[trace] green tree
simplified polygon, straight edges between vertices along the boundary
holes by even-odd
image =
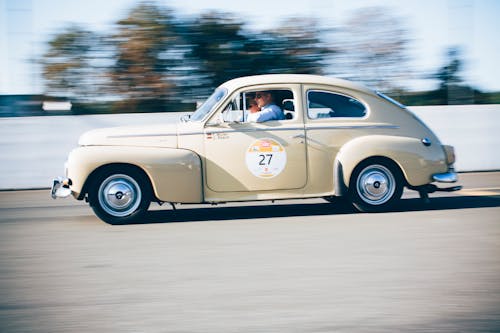
[[[474,101],[474,95],[480,92],[475,92],[474,89],[467,85],[462,78],[461,73],[463,70],[463,66],[462,53],[460,47],[450,47],[446,52],[446,62],[431,78],[437,79],[439,83],[439,87],[435,92],[436,97],[440,100],[441,104],[472,104]]]
[[[268,32],[263,35],[261,53],[262,51],[261,67],[264,71],[272,73],[325,74],[326,60],[338,51],[329,45],[321,37],[326,31],[321,28],[315,19],[302,17],[287,18],[279,27]]]
[[[130,111],[163,111],[173,92],[174,85],[173,78],[169,76],[169,67],[174,66],[179,60],[175,50],[175,43],[177,39],[173,17],[170,10],[161,8],[149,2],[143,2],[131,9],[127,17],[117,22],[117,33],[108,38],[108,42],[114,49],[114,63],[110,66],[108,74],[111,81],[110,93],[119,97],[124,101],[116,105],[120,108],[124,108]]]
[[[445,55],[445,63],[432,74],[423,76],[428,79],[438,80],[438,84],[437,88],[429,91],[413,92],[404,92],[398,97],[404,104],[411,105],[437,105],[460,104],[470,104],[477,103],[479,104],[490,103],[495,100],[495,94],[486,94],[465,84],[461,74],[463,67],[463,62],[460,48],[455,46],[447,49]]]
[[[93,62],[99,39],[96,34],[75,25],[65,28],[63,32],[53,37],[48,43],[48,50],[42,57],[40,62],[42,66],[42,74],[45,80],[45,89],[47,94],[67,97],[73,100],[84,100],[95,96],[97,92],[95,81],[98,76],[98,70],[93,66]]]
[[[438,80],[440,89],[445,90],[450,86],[459,85],[463,83],[460,73],[463,67],[463,62],[460,57],[461,53],[459,47],[451,47],[446,51],[447,57],[447,63],[438,70],[436,74],[432,75],[432,77]]]
[[[314,20],[295,18],[292,23],[286,23],[273,30],[262,32],[257,32],[247,29],[244,23],[236,17],[228,13],[208,12],[193,20],[184,24],[181,34],[185,43],[189,46],[186,54],[187,62],[195,74],[184,76],[190,80],[190,84],[196,86],[194,95],[205,96],[215,87],[228,80],[241,76],[274,73],[311,73],[318,74],[322,73],[322,65],[321,61],[325,55],[332,52],[331,48],[326,48],[320,37],[321,31]]]
[[[186,75],[186,79],[193,88],[194,95],[206,96],[215,87],[230,79],[249,74],[251,73],[249,66],[248,48],[249,38],[243,34],[243,23],[234,16],[228,13],[214,12],[208,12],[202,14],[193,20],[184,22],[180,34],[183,40],[188,46],[185,54],[187,63],[190,65],[191,75]]]

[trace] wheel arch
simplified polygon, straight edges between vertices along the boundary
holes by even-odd
[[[390,166],[392,170],[396,171],[401,181],[403,181],[403,186],[408,186],[408,183],[401,165],[391,158],[387,156],[381,155],[372,155],[364,158],[351,165],[347,171],[345,171],[345,167],[340,159],[336,159],[335,164],[334,174],[335,180],[335,192],[336,196],[347,196],[353,175],[356,169],[360,168],[371,163],[378,162],[384,162]]]
[[[157,200],[155,192],[152,181],[150,176],[144,169],[137,165],[130,163],[124,163],[120,162],[118,163],[112,163],[104,164],[99,166],[90,173],[85,181],[78,199],[83,199],[89,192],[89,188],[95,184],[93,184],[96,178],[103,173],[109,170],[125,171],[129,171],[136,172],[142,175],[147,182],[148,189],[153,197],[150,199]]]

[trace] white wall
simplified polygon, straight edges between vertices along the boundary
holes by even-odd
[[[24,189],[50,187],[52,179],[58,176],[64,176],[64,166],[68,153],[77,146],[79,136],[88,130],[105,127],[143,125],[164,122],[176,122],[184,113],[151,113],[145,114],[94,115],[78,116],[17,117],[7,118],[0,118],[0,189]]]
[[[455,106],[434,106],[410,107],[411,110],[430,127],[439,138],[442,143],[454,146],[457,159],[455,166],[457,171],[475,171],[500,170],[500,105],[459,105]]]
[[[178,121],[182,113],[155,113],[151,114],[132,114],[110,115],[34,117],[0,118],[0,189],[22,189],[50,187],[52,178],[63,174],[63,166],[69,151],[77,145],[78,137],[85,131],[96,128],[129,125],[136,125]],[[417,115],[435,132],[443,143],[455,146],[457,158],[456,169],[460,171],[500,170],[500,105],[474,105],[464,106],[413,107],[409,108]]]

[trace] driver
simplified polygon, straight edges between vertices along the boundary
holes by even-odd
[[[260,91],[255,94],[255,100],[257,104],[260,109],[260,111],[249,114],[248,119],[249,122],[264,122],[272,120],[284,120],[285,116],[283,110],[278,106],[274,102],[272,93],[268,91]]]

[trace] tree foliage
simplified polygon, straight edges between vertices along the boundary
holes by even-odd
[[[92,66],[93,52],[95,51],[97,38],[95,34],[78,26],[72,25],[49,41],[49,49],[42,57],[41,62],[43,69],[43,74],[46,84],[46,89],[49,94],[63,96],[75,99],[84,99],[92,96],[95,92],[93,88],[92,82],[95,77],[95,73]]]
[[[447,50],[446,55],[446,64],[440,68],[439,68],[437,72],[431,76],[439,81],[439,88],[444,90],[451,86],[459,85],[463,83],[461,76],[461,72],[463,68],[463,62],[461,58],[461,50],[457,47],[452,47]]]
[[[327,46],[327,42],[321,39],[322,30],[319,25],[314,19],[308,18],[293,18],[285,21],[277,28],[266,33],[262,39],[264,42],[261,51],[264,58],[268,63],[268,67],[263,66],[268,72],[277,73],[324,74],[324,69],[325,65],[324,60],[335,53],[334,48]]]
[[[384,91],[402,93],[403,100],[419,104],[423,96],[405,93],[404,83],[411,75],[408,56],[410,40],[408,31],[401,20],[382,7],[366,8],[355,12],[343,28],[336,29],[334,35],[312,18],[289,18],[273,29],[265,31],[250,30],[243,20],[229,13],[211,11],[192,18],[178,18],[171,9],[150,2],[141,2],[132,8],[125,17],[116,21],[111,34],[102,36],[77,26],[70,26],[49,41],[48,50],[41,59],[47,94],[67,97],[74,101],[90,101],[110,105],[119,112],[182,110],[187,104],[191,109],[195,101],[203,99],[217,86],[230,79],[243,76],[271,73],[333,74],[355,80]],[[450,102],[450,96],[461,102],[468,91],[460,76],[462,68],[461,54],[458,49],[450,49],[447,55],[447,63],[431,77],[439,81],[439,88],[427,96],[437,103]],[[473,95],[483,100],[494,98],[473,90]]]
[[[494,94],[485,94],[478,90],[466,84],[462,78],[463,62],[460,47],[451,47],[446,51],[444,65],[439,68],[436,72],[428,76],[431,79],[437,80],[438,84],[437,88],[431,91],[412,93],[403,93],[400,98],[405,103],[411,105],[437,105],[460,104],[487,103],[493,103],[498,96]]]
[[[228,13],[210,12],[202,15],[194,22],[188,22],[182,31],[183,38],[187,41],[190,47],[187,57],[196,64],[199,85],[203,87],[210,87],[210,90],[228,80],[242,76],[272,73],[300,73],[317,74],[322,73],[320,58],[330,50],[323,46],[320,37],[320,31],[312,20],[301,19],[295,20],[294,24],[283,25],[275,30],[264,32],[253,32],[246,29],[244,23]]]
[[[160,106],[168,100],[173,84],[168,74],[168,68],[174,65],[175,60],[168,56],[167,51],[174,47],[177,39],[172,23],[173,19],[169,10],[165,10],[150,3],[141,3],[130,11],[128,17],[117,22],[117,33],[108,38],[108,42],[115,50],[114,55],[115,63],[109,68],[107,73],[111,79],[110,92],[123,98],[127,107],[136,107],[136,104],[156,104]]]
[[[230,14],[226,13],[212,12],[202,14],[197,20],[190,21],[186,21],[178,31],[187,46],[186,59],[191,65],[194,71],[186,75],[186,79],[192,87],[196,95],[202,95],[207,96],[213,88],[230,79],[245,75],[252,74],[248,67],[250,59],[246,49],[249,42],[249,37],[244,35],[243,30],[243,24]]]

